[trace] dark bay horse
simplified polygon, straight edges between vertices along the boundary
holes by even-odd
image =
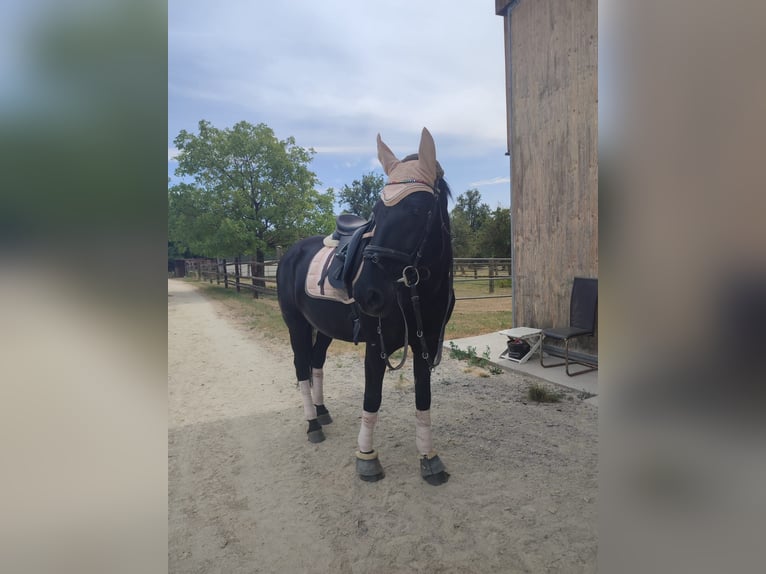
[[[365,380],[362,419],[356,456],[357,473],[365,481],[383,479],[384,473],[373,444],[373,434],[382,400],[382,387],[386,366],[397,369],[404,363],[408,347],[412,349],[415,384],[415,441],[420,457],[421,476],[431,484],[443,484],[449,476],[433,445],[430,414],[431,394],[430,384],[431,370],[439,363],[445,328],[454,307],[452,280],[452,249],[447,205],[450,191],[436,158],[434,140],[424,127],[418,152],[400,161],[377,135],[378,157],[388,178],[371,217],[353,236],[344,270],[345,286],[334,299],[330,293],[333,287],[325,283],[326,271],[318,280],[313,272],[324,248],[330,253],[324,266],[325,271],[333,255],[333,243],[320,236],[305,239],[293,245],[280,260],[277,276],[278,298],[282,314],[289,331],[296,373],[303,400],[310,442],[324,441],[322,426],[332,422],[323,398],[323,366],[331,339],[365,342]],[[397,368],[390,364],[390,354],[403,347],[405,354]]]

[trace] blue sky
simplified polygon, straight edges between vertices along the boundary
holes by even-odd
[[[298,144],[318,151],[310,167],[321,181],[321,189],[341,187],[369,172],[383,173],[376,159],[375,136],[379,132],[399,158],[416,151],[421,130],[425,125],[434,136],[438,157],[455,196],[476,187],[489,207],[510,206],[509,162],[506,153],[505,91],[502,18],[494,14],[494,1],[461,0],[364,2],[359,0],[337,0],[280,2],[225,0],[219,2],[169,0],[168,151],[169,175],[175,170],[173,140],[180,130],[194,131],[202,118],[223,129],[241,120],[269,125],[281,139],[294,135]]]

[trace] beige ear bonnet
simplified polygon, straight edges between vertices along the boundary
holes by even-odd
[[[394,205],[412,193],[419,191],[434,193],[433,187],[437,177],[443,177],[443,171],[435,156],[435,146],[432,136],[425,127],[423,129],[418,153],[406,157],[404,162],[399,160],[382,140],[380,135],[377,136],[378,152],[379,161],[388,177],[388,181],[381,193],[381,198],[386,206]]]

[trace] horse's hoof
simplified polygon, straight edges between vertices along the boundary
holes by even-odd
[[[441,472],[436,474],[423,477],[425,481],[429,484],[433,486],[438,486],[447,482],[450,476],[445,470]]]
[[[446,483],[448,480],[450,475],[446,470],[442,462],[437,454],[433,454],[432,456],[423,456],[420,460],[421,477],[429,484],[436,486]]]
[[[312,443],[319,443],[325,440],[325,436],[321,428],[315,431],[310,431],[307,433],[308,441]]]
[[[368,482],[375,482],[385,477],[385,473],[379,461],[376,450],[371,453],[364,454],[366,453],[357,452],[356,465],[356,470],[361,480]]]
[[[315,405],[317,413],[317,419],[319,423],[324,426],[331,424],[333,420],[329,413],[328,409],[323,405]]]
[[[320,424],[317,419],[312,419],[314,420],[309,421],[309,425],[307,433],[308,441],[312,443],[317,443],[321,442],[325,440],[325,436],[323,432]]]

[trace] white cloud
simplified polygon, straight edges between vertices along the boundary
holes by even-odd
[[[489,179],[472,182],[469,185],[473,187],[487,186],[503,184],[509,184],[511,180],[509,176],[503,177],[497,177]]]
[[[364,154],[369,151],[369,146],[345,146],[339,145],[335,146],[329,145],[321,145],[317,146],[312,146],[316,153],[332,155],[353,155]]]
[[[171,147],[168,147],[168,162],[175,161],[176,157],[178,156],[179,152],[180,151],[175,148]]]
[[[467,146],[505,140],[505,100],[502,19],[494,14],[492,4],[444,0],[435,11],[430,3],[393,0],[379,4],[340,0],[303,4],[296,10],[292,4],[236,2],[225,11],[214,3],[190,3],[171,0],[169,36],[171,92],[201,111],[184,127],[191,128],[215,102],[231,102],[254,118],[274,126],[282,124],[306,146],[333,148],[337,143],[314,139],[324,133],[341,133],[351,145],[368,145],[369,135],[358,127],[384,132],[393,146],[400,135],[408,148],[411,134],[424,127],[463,142]]]
[[[474,186],[491,186],[485,194],[509,195],[498,184],[508,183],[508,177],[467,184],[485,173],[502,173],[506,166],[506,123],[503,19],[495,15],[493,3],[443,0],[435,10],[433,3],[392,0],[377,3],[342,0],[298,3],[230,0],[222,10],[219,3],[169,0],[168,55],[169,59],[168,144],[182,128],[192,132],[203,118],[222,128],[242,120],[270,125],[279,138],[294,136],[298,145],[317,151],[313,166],[320,180],[336,188],[370,170],[382,173],[376,154],[375,138],[378,132],[399,158],[416,151],[421,127],[427,127],[436,139],[437,155],[456,194]]]

